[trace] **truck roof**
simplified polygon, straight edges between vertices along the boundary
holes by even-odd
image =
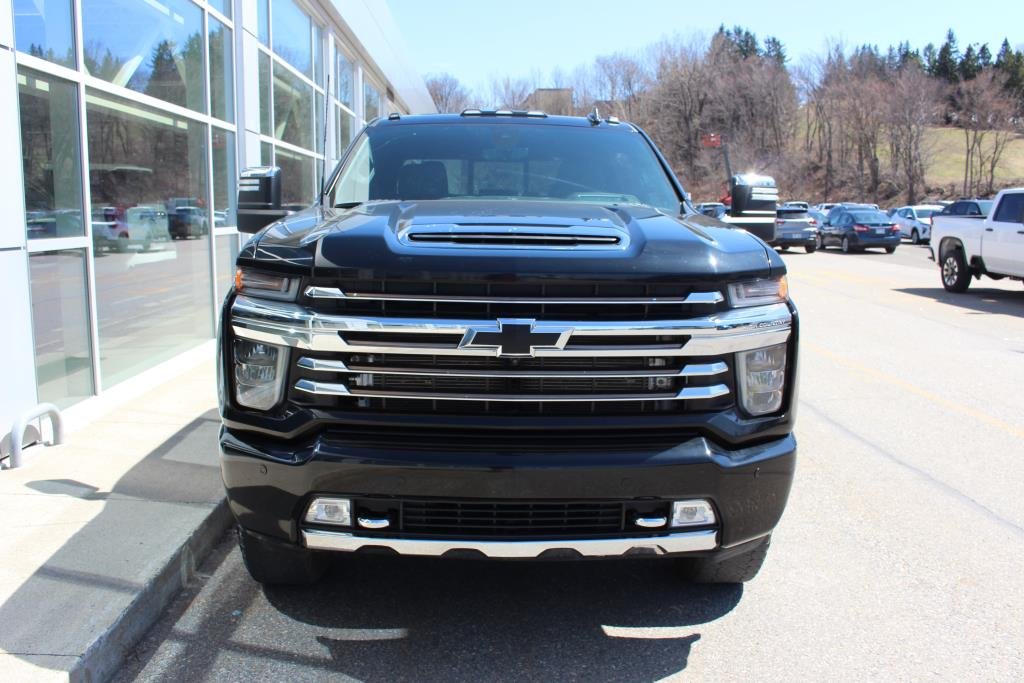
[[[537,111],[503,110],[485,110],[471,109],[458,114],[416,114],[404,115],[394,114],[379,118],[368,125],[373,126],[383,126],[434,123],[472,123],[482,121],[501,124],[551,125],[589,128],[620,129],[626,132],[634,132],[638,129],[630,122],[622,122],[613,117],[599,119],[592,116],[573,116],[551,115]]]

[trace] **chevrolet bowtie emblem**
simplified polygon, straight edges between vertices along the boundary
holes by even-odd
[[[460,348],[478,349],[495,349],[498,356],[533,357],[537,349],[563,349],[574,329],[555,325],[538,324],[534,319],[499,319],[494,325],[469,327],[459,345]]]

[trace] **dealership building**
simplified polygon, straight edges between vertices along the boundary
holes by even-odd
[[[74,410],[117,386],[143,379],[214,338],[217,306],[229,288],[241,239],[235,227],[236,179],[241,167],[273,164],[282,168],[283,203],[311,203],[324,165],[333,166],[364,122],[391,112],[433,112],[435,107],[383,0],[0,0],[0,191],[6,220],[0,223],[0,287],[4,329],[0,337],[0,437],[9,433],[13,421],[43,402]]]

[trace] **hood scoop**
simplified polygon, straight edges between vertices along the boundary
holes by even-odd
[[[629,243],[629,232],[623,229],[601,226],[520,225],[485,224],[415,224],[399,231],[398,239],[402,244],[414,247],[460,247],[506,249],[514,249],[625,250]]]

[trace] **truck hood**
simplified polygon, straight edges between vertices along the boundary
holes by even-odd
[[[509,200],[434,200],[430,201],[375,201],[349,210],[313,207],[269,226],[246,245],[240,257],[240,264],[311,275],[374,278],[460,279],[465,278],[521,279],[526,278],[618,279],[651,281],[720,280],[785,273],[785,266],[775,252],[754,236],[702,215],[671,216],[649,207],[587,204],[573,202]]]

